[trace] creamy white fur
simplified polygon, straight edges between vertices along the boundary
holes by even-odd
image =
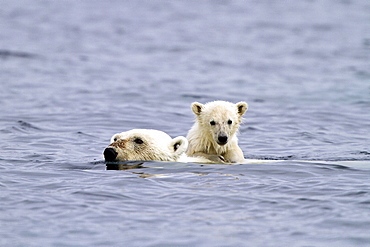
[[[194,157],[205,157],[216,162],[236,163],[240,163],[244,162],[244,156],[242,151],[238,145],[237,133],[242,120],[242,117],[248,108],[248,104],[244,102],[240,102],[235,104],[225,101],[213,101],[204,105],[195,101],[191,107],[192,110],[196,116],[196,121],[188,133],[187,138],[189,142],[189,146],[186,155]],[[220,136],[227,138],[227,143],[220,144],[218,140]]]
[[[177,137],[172,139],[169,135],[162,131],[150,129],[134,129],[129,131],[124,132],[113,135],[110,141],[112,143],[107,147],[114,148],[117,153],[117,161],[147,161],[151,160],[160,161],[187,162],[212,163],[211,161],[202,157],[197,158],[195,157],[188,157],[185,153],[188,147],[188,142],[186,138],[182,136]],[[144,143],[139,144],[134,141],[139,137]]]

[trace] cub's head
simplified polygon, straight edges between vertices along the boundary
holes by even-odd
[[[152,160],[159,161],[176,161],[186,150],[188,146],[188,140],[184,137],[180,136],[173,139],[168,135],[162,131],[147,129],[134,129],[132,130],[116,134],[111,138],[111,143],[104,151],[105,161],[109,162],[122,161],[148,161]]]
[[[240,102],[235,104],[225,101],[213,101],[215,102],[210,102],[204,105],[200,103],[196,102],[192,103],[191,108],[197,118],[196,120],[198,123],[201,131],[200,135],[204,135],[212,139],[216,143],[221,146],[226,145],[229,141],[237,132],[241,122],[243,114],[248,110],[248,104],[244,102]]]

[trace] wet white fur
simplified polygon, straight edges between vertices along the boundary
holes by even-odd
[[[201,157],[197,158],[193,157],[188,157],[185,153],[188,147],[188,142],[186,138],[182,136],[177,137],[172,139],[169,135],[162,131],[150,129],[132,129],[134,130],[127,131],[113,135],[110,141],[111,143],[110,147],[113,147],[115,142],[124,141],[124,148],[114,147],[117,153],[117,161],[147,161],[151,160],[160,161],[189,162],[211,163],[211,161]],[[135,143],[136,138],[142,139],[144,143],[140,144]]]

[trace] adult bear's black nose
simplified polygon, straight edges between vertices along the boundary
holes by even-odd
[[[225,145],[228,141],[228,137],[225,135],[222,135],[218,136],[218,144],[221,145]]]
[[[115,161],[118,154],[115,150],[115,149],[111,147],[107,147],[104,151],[105,162],[106,161],[110,161],[109,162]]]

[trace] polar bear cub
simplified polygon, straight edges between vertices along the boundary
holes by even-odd
[[[244,160],[244,156],[242,151],[238,145],[237,133],[242,120],[242,116],[248,110],[248,104],[244,102],[240,102],[235,104],[225,101],[213,101],[204,105],[197,102],[192,103],[191,108],[196,117],[196,121],[188,133],[187,137],[189,144],[186,154],[193,157],[204,157],[215,162],[236,163],[242,163]]]
[[[104,157],[106,162],[127,161],[162,161],[185,162],[199,162],[210,163],[211,161],[201,157],[199,158],[187,157],[185,153],[188,146],[188,142],[186,138],[182,136],[177,137],[172,139],[171,137],[162,131],[150,129],[134,129],[129,131],[124,132],[113,135],[110,142],[111,143],[104,151]]]

